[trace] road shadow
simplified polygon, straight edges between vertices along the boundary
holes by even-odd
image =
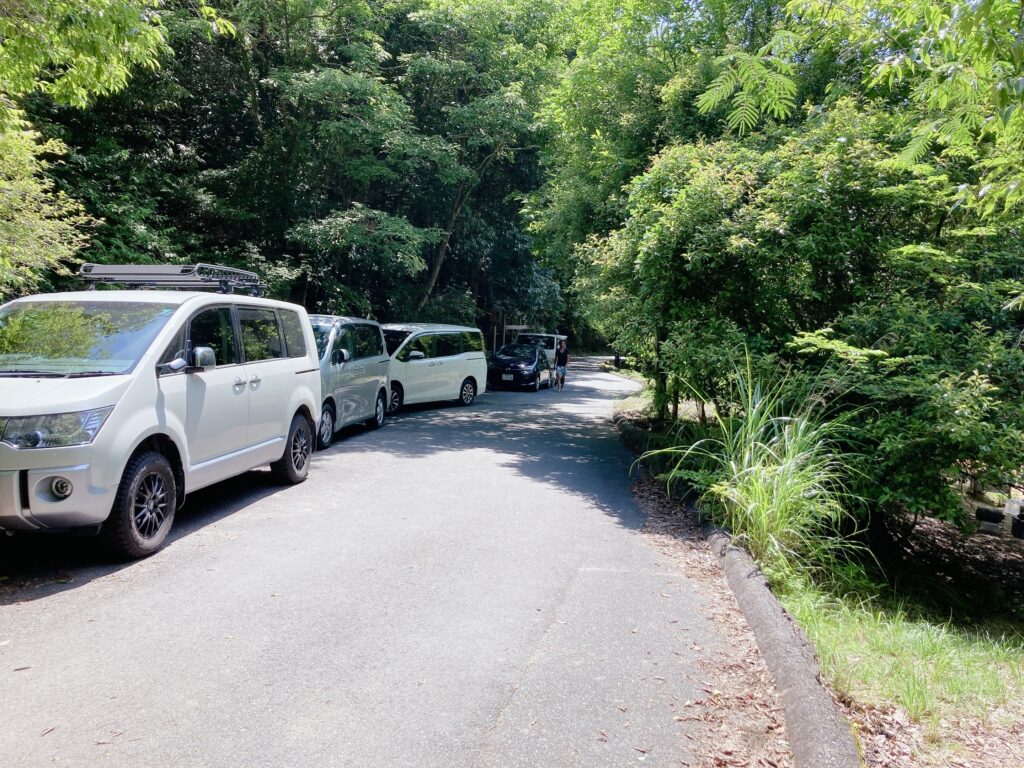
[[[105,550],[95,535],[67,533],[49,534],[20,533],[14,536],[0,536],[0,606],[32,601],[67,590],[78,588],[96,579],[131,567],[139,562],[118,560]],[[269,470],[257,469],[189,494],[183,508],[176,513],[174,525],[166,541],[165,548],[197,531],[286,488],[273,479]]]
[[[563,391],[490,390],[469,408],[447,403],[405,407],[369,439],[338,447],[339,453],[370,448],[409,458],[423,458],[439,453],[486,451],[493,453],[496,462],[522,476],[551,486],[587,502],[629,529],[640,529],[645,519],[629,491],[629,477],[634,459],[621,443],[609,420],[613,401],[633,394],[637,385],[622,378],[598,371],[577,369]]]

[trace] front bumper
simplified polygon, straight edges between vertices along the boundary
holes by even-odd
[[[89,447],[20,451],[0,444],[0,530],[54,530],[99,525],[109,516],[117,490],[116,486],[101,482],[89,460]],[[73,489],[66,499],[59,499],[51,492],[51,482],[56,476],[70,481]]]
[[[539,374],[533,370],[526,370],[514,369],[512,370],[499,370],[489,371],[488,376],[488,388],[513,387],[532,386],[535,382]],[[511,378],[504,378],[507,376],[511,376]]]

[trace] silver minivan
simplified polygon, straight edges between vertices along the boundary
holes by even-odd
[[[327,315],[311,315],[310,319],[316,340],[320,363],[322,398],[321,418],[318,433],[318,445],[322,450],[330,446],[337,431],[353,423],[364,422],[371,428],[378,428],[384,423],[389,397],[389,358],[380,324],[373,321],[358,318]]]

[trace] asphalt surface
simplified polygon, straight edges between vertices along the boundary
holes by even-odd
[[[692,586],[641,535],[642,516],[627,487],[631,458],[608,421],[611,404],[634,389],[632,382],[576,365],[563,392],[488,392],[471,407],[414,407],[390,419],[382,430],[348,429],[331,450],[317,454],[309,481],[293,488],[276,487],[261,470],[195,494],[180,514],[166,549],[144,561],[120,565],[103,560],[90,539],[45,537],[0,539],[0,767],[43,766],[361,766],[677,766],[689,760],[685,701],[701,698],[700,663],[715,637]]]

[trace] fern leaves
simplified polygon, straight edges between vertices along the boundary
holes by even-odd
[[[790,116],[794,110],[797,86],[793,76],[793,68],[790,63],[775,55],[765,51],[755,54],[737,51],[718,58],[715,63],[723,69],[696,102],[699,110],[702,114],[710,113],[727,103],[732,107],[726,118],[726,123],[730,129],[741,135],[753,129],[763,117],[767,117],[782,120]]]

